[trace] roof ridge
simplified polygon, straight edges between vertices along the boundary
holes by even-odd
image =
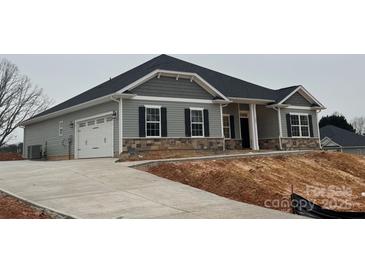
[[[208,70],[208,71],[220,74],[227,77],[240,81],[247,83],[251,85],[258,86],[258,87],[267,89],[270,91],[275,91],[274,89],[266,87],[262,85],[255,84],[251,82],[247,81],[237,77],[231,76],[222,72],[218,71],[208,68],[198,65],[194,63],[189,62],[166,54],[162,54],[157,57],[167,56],[166,57],[174,59],[178,61],[186,63],[190,65],[193,65],[202,69]]]

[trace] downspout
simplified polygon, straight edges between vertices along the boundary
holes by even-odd
[[[117,102],[118,104],[118,108],[119,118],[118,116],[119,128],[118,134],[119,138],[118,140],[119,148],[119,158],[123,151],[123,132],[122,115],[122,99],[123,98],[119,97],[119,100],[114,98],[112,94],[111,99],[111,100]]]
[[[223,151],[227,150],[226,149],[225,144],[225,139],[223,125],[223,107],[225,107],[229,104],[221,105],[223,104],[220,104],[220,108],[221,120],[221,131],[223,143]]]

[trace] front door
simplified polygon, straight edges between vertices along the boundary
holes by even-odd
[[[240,124],[242,140],[242,148],[250,148],[250,144],[249,129],[249,123],[248,118],[244,117],[245,118],[241,117],[240,120]]]

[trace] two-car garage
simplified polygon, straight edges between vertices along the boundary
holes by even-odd
[[[75,148],[75,152],[76,158],[84,158],[107,157],[114,157],[113,146],[113,139],[114,121],[113,116],[109,114],[82,120],[76,121]]]

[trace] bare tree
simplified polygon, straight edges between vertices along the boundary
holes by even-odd
[[[44,94],[42,90],[36,86],[33,86],[30,80],[27,76],[21,75],[16,65],[13,64],[6,59],[2,59],[0,62],[0,147],[6,144],[14,130],[18,127],[20,123],[37,114],[47,109],[51,103],[50,99]]]
[[[356,131],[356,133],[360,134],[361,135],[365,135],[365,117],[355,117],[352,121],[352,125]]]

